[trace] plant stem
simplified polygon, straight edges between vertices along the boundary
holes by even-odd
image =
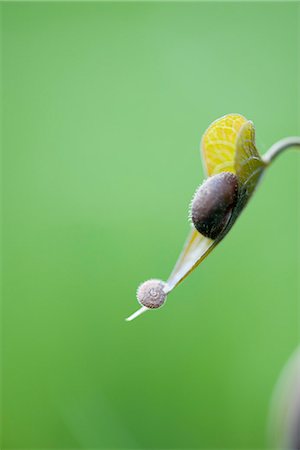
[[[263,156],[263,161],[268,165],[272,162],[273,162],[275,158],[285,150],[290,147],[300,147],[300,137],[290,137],[284,138],[272,145],[269,149]]]

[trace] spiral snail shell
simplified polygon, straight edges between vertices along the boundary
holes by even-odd
[[[228,172],[222,172],[218,174],[210,177],[197,189],[192,201],[190,213],[191,219],[196,229],[203,235],[212,239],[216,239],[220,234],[228,222],[230,218],[232,210],[237,203],[238,195],[238,180],[235,174]]]
[[[161,307],[164,303],[168,294],[165,291],[166,287],[166,283],[160,280],[154,279],[150,279],[140,285],[137,291],[137,298],[140,304],[148,308],[153,309]]]

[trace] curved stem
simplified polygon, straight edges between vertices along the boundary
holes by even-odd
[[[274,161],[275,158],[279,155],[286,149],[290,147],[300,147],[300,137],[294,136],[296,137],[290,137],[282,139],[271,146],[267,152],[263,155],[263,160],[267,165]]]

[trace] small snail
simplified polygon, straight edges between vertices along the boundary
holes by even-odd
[[[160,280],[154,279],[150,279],[140,285],[137,291],[137,298],[140,304],[147,308],[152,309],[158,308],[162,306],[165,301],[167,296],[166,289],[166,283]]]
[[[197,190],[193,198],[191,206],[190,215],[192,221],[197,231],[206,237],[213,239],[216,239],[220,234],[228,222],[230,218],[233,209],[236,204],[238,196],[238,180],[235,174],[228,172],[220,172],[222,173],[209,177]]]

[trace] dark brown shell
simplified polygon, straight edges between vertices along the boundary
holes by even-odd
[[[228,172],[224,172],[210,177],[199,187],[194,196],[191,207],[191,218],[196,229],[203,235],[212,239],[216,239],[224,228],[228,222],[233,208],[236,204],[238,196],[238,180],[235,174]]]

